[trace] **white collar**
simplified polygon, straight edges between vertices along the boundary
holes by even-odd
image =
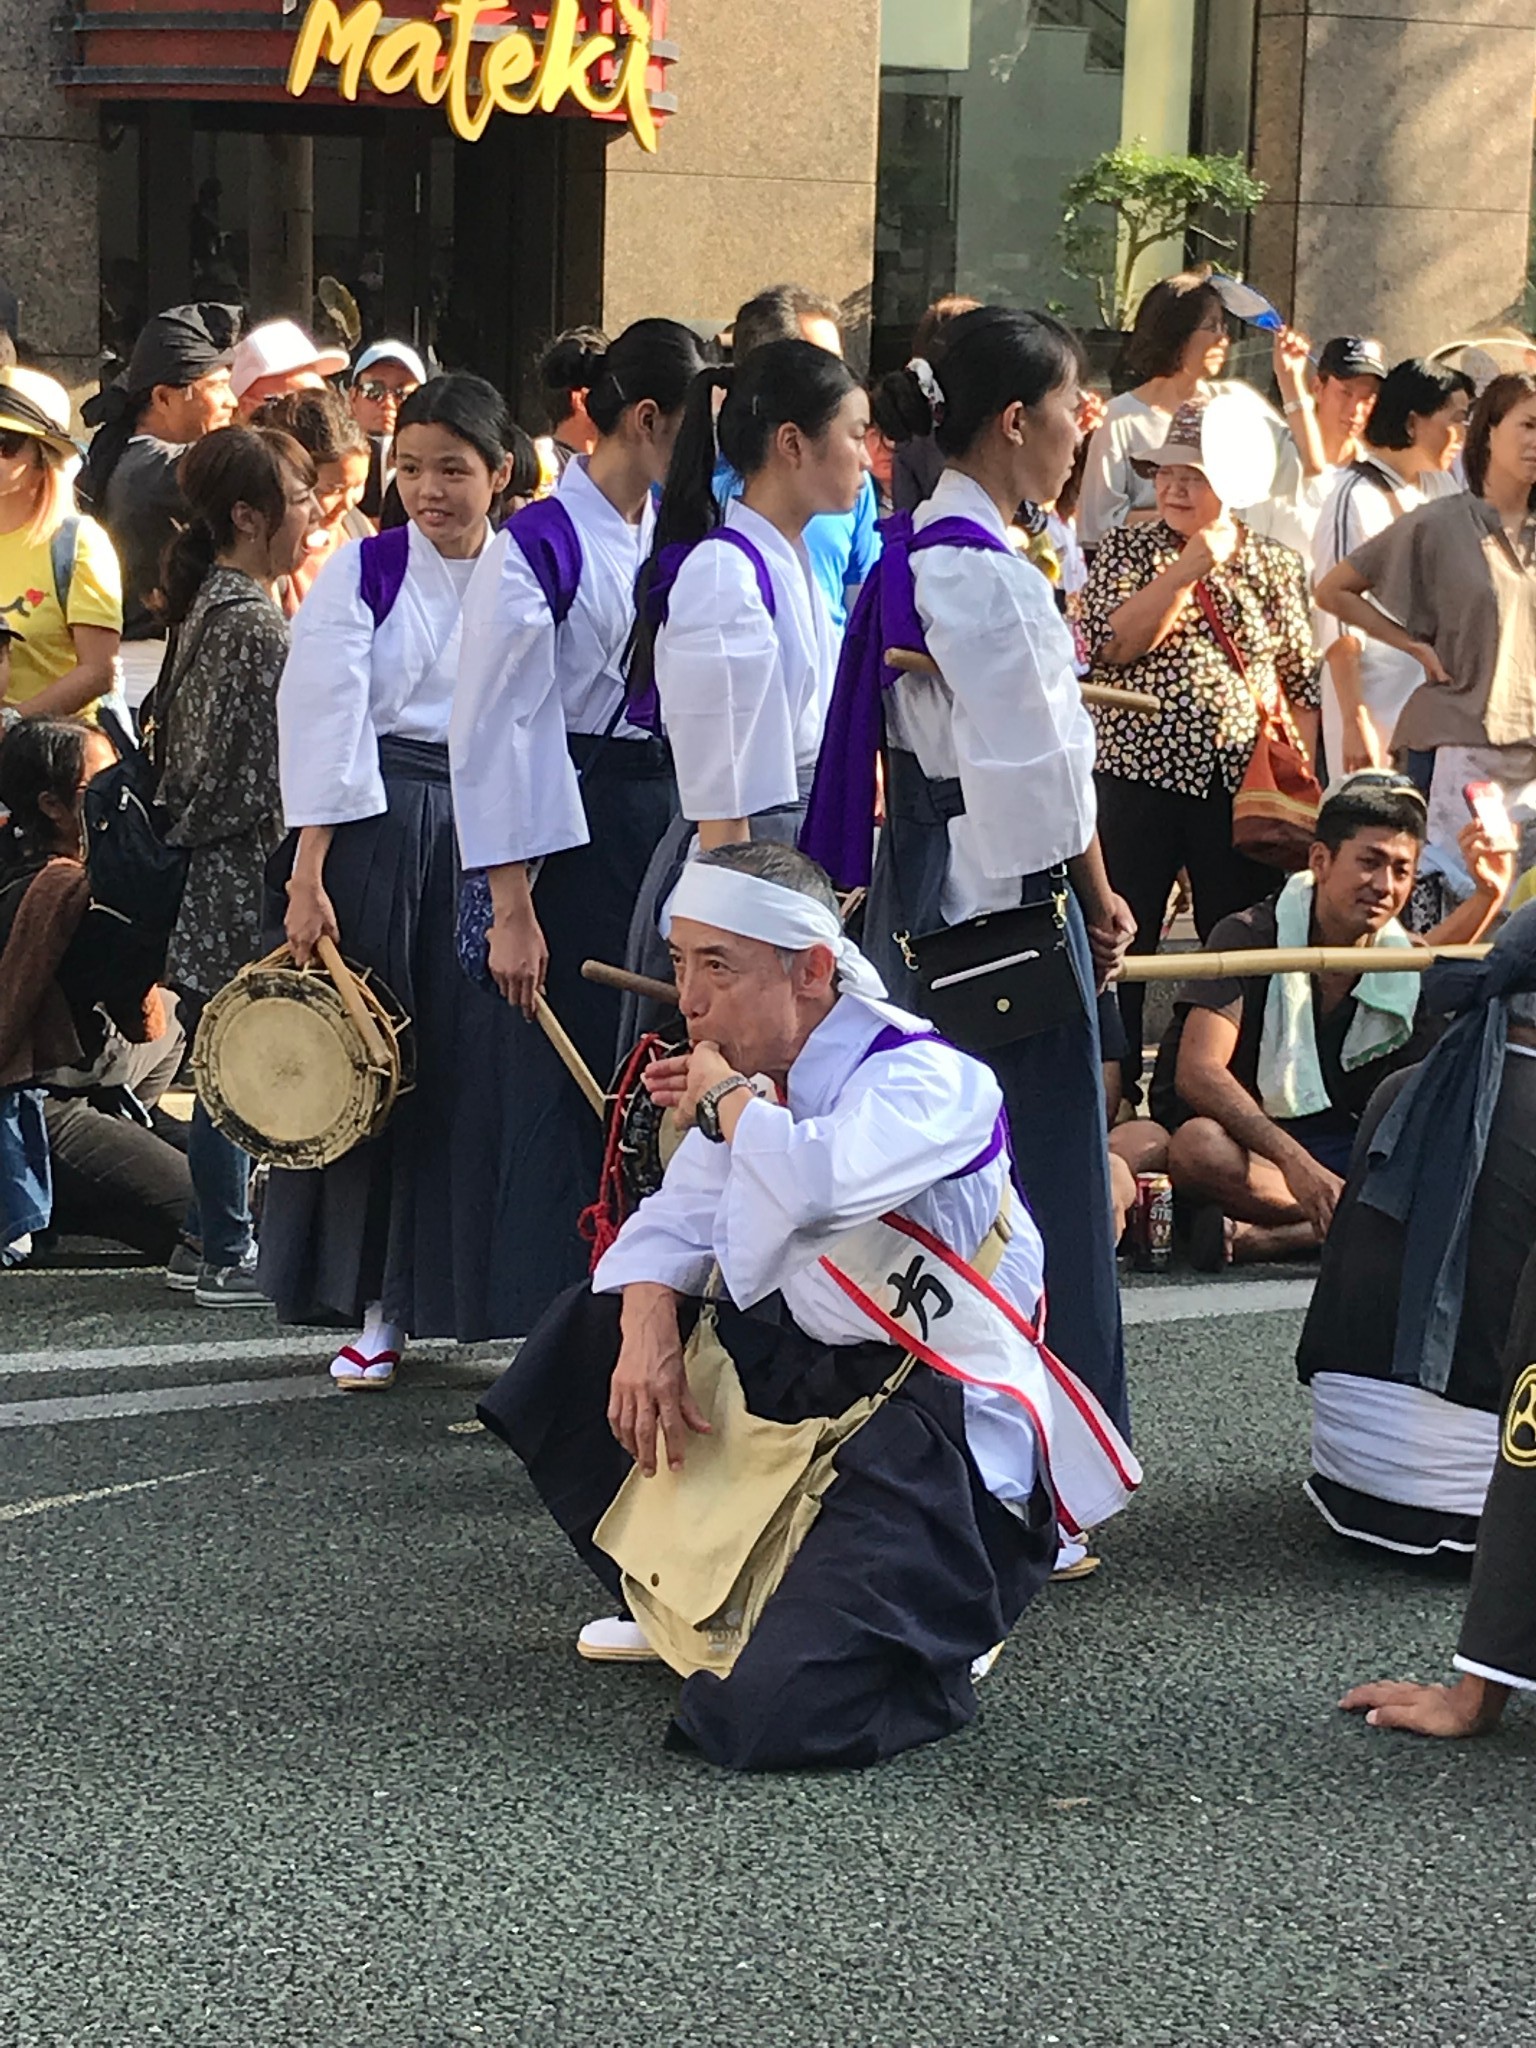
[[[918,531],[942,517],[962,517],[981,525],[1001,539],[1007,540],[1007,527],[994,502],[985,490],[971,478],[947,467],[942,473],[931,495],[915,516],[914,523]]]
[[[613,537],[624,539],[631,547],[648,523],[643,509],[640,521],[632,525],[588,474],[586,455],[575,458],[568,464],[558,484],[556,496],[572,498],[577,515],[595,528],[606,528]]]
[[[842,994],[826,1017],[815,1027],[791,1067],[788,1076],[788,1105],[795,1119],[827,1112],[836,1102],[880,1031],[894,1025],[913,1035],[932,1032],[930,1023],[890,1003]]]

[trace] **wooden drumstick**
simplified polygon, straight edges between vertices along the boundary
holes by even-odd
[[[606,1117],[607,1105],[605,1094],[541,992],[537,998],[537,1020],[583,1095],[600,1120]]]
[[[364,1000],[353,973],[342,958],[334,941],[323,933],[316,941],[315,950],[361,1035],[370,1057],[378,1067],[387,1068],[390,1063],[389,1053],[375,1020]]]
[[[590,959],[582,963],[582,977],[597,984],[674,1006],[678,1003],[678,991],[675,985],[652,977],[633,973],[623,968]]]
[[[1161,698],[1151,694],[1098,684],[1082,683],[1080,687],[1082,698],[1086,704],[1135,711],[1151,715],[1159,714],[1163,707]],[[884,658],[886,665],[904,673],[938,676],[942,673],[932,658],[917,651],[894,648],[885,651]]]

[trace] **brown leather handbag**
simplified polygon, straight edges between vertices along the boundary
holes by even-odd
[[[1283,690],[1277,691],[1277,705],[1271,708],[1253,682],[1246,659],[1219,614],[1210,590],[1202,579],[1193,586],[1197,602],[1219,645],[1252,693],[1258,715],[1258,730],[1251,759],[1233,799],[1233,847],[1248,857],[1291,873],[1306,866],[1323,794],[1297,732]]]

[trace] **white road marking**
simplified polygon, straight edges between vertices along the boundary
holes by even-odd
[[[134,1417],[150,1414],[326,1398],[360,1400],[363,1396],[340,1394],[328,1379],[317,1375],[300,1379],[278,1378],[143,1390],[112,1394],[40,1399],[0,1405],[0,1430]]]
[[[148,1490],[205,1476],[215,1470],[211,1466],[134,1482],[123,1483],[23,1502],[0,1505],[0,1523],[7,1523],[55,1509],[73,1506]]]
[[[1274,1280],[1212,1281],[1130,1290],[1122,1294],[1123,1319],[1127,1327],[1181,1320],[1202,1320],[1307,1308],[1316,1282],[1308,1280]]]
[[[346,1333],[338,1332],[274,1334],[258,1338],[171,1342],[112,1347],[89,1346],[24,1352],[7,1358],[0,1352],[0,1378],[56,1372],[136,1371],[164,1366],[194,1366],[233,1363],[327,1363]],[[451,1339],[412,1340],[407,1358],[448,1357],[461,1348]],[[515,1340],[508,1340],[505,1348],[508,1358],[515,1348]]]

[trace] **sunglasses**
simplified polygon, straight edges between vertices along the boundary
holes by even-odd
[[[373,379],[361,379],[354,384],[353,389],[366,400],[381,404],[389,401],[402,402],[420,388],[414,383],[403,386],[389,385]]]
[[[34,442],[37,437],[20,431],[0,429],[0,459],[11,460],[21,453],[23,449]]]

